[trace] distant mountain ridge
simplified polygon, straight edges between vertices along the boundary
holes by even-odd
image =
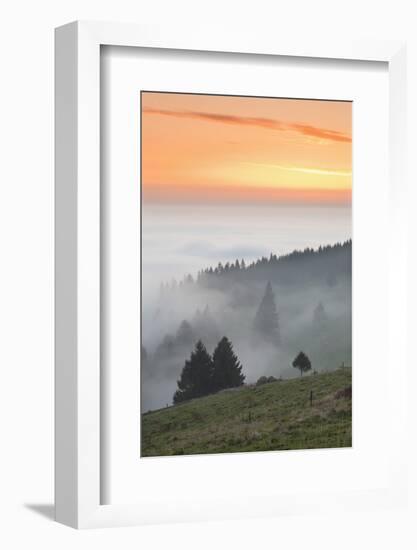
[[[199,271],[195,280],[191,274],[187,274],[180,283],[174,281],[170,284],[161,284],[162,291],[179,287],[188,287],[195,284],[208,288],[217,288],[227,286],[227,282],[234,282],[248,283],[254,281],[270,281],[275,284],[284,285],[310,284],[314,282],[321,282],[333,287],[340,278],[351,280],[352,252],[352,239],[349,240],[331,245],[320,246],[316,249],[308,248],[301,250],[295,250],[291,253],[279,256],[271,253],[269,257],[263,257],[247,265],[243,259],[223,264],[220,261],[216,267],[210,267]]]

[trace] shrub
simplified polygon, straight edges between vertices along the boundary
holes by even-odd
[[[277,381],[277,380],[278,379],[273,376],[265,377],[267,376],[262,376],[257,380],[256,385],[256,386],[265,385],[263,384],[271,383]]]

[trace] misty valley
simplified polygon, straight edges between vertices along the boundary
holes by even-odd
[[[351,265],[352,245],[350,240],[343,243],[298,251],[282,256],[271,254],[246,265],[244,260],[212,266],[200,271],[195,278],[189,273],[180,281],[163,282],[153,307],[143,319],[148,339],[142,341],[141,389],[142,413],[172,405],[181,373],[197,342],[201,342],[209,354],[213,354],[221,339],[226,337],[239,361],[245,384],[254,384],[262,377],[273,377],[277,379],[288,379],[300,376],[300,371],[291,365],[298,353],[303,352],[311,362],[310,373],[320,373],[351,365]]]

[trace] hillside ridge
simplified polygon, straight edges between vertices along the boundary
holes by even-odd
[[[334,284],[338,277],[342,275],[351,278],[352,239],[343,242],[339,242],[331,245],[321,245],[316,248],[306,248],[302,250],[296,249],[289,253],[281,255],[277,255],[271,252],[269,257],[264,256],[246,265],[245,261],[237,259],[233,262],[219,263],[215,267],[211,266],[199,271],[195,278],[190,274],[186,274],[179,283],[174,279],[169,283],[161,283],[161,294],[168,290],[196,285],[203,287],[212,287],[225,282],[246,282],[269,279],[281,284],[296,283],[324,278],[329,285]]]

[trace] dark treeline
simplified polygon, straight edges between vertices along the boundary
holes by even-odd
[[[330,286],[335,285],[340,276],[351,277],[352,239],[332,245],[320,246],[316,249],[308,248],[301,250],[296,250],[288,254],[279,256],[271,253],[269,257],[263,257],[247,265],[243,259],[223,264],[220,261],[216,267],[210,267],[199,271],[196,278],[189,274],[180,282],[173,280],[169,283],[161,283],[161,294],[167,291],[190,287],[196,284],[203,287],[212,288],[223,287],[226,282],[247,282],[263,280],[269,280],[276,284],[301,284],[305,282],[324,281]]]

